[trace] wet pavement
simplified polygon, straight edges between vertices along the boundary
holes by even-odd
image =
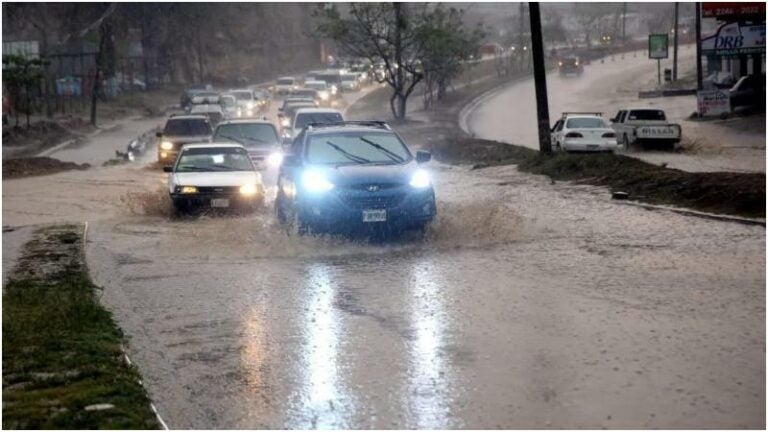
[[[586,65],[582,76],[560,77],[556,71],[547,75],[550,117],[552,124],[564,111],[579,111],[602,112],[605,119],[611,118],[621,109],[632,107],[655,107],[664,109],[670,121],[682,125],[685,152],[666,151],[631,151],[626,154],[656,164],[665,164],[670,167],[692,172],[706,171],[765,172],[765,115],[732,118],[727,120],[693,121],[688,118],[696,109],[696,96],[685,96],[639,99],[638,90],[654,90],[657,84],[657,66],[655,61],[648,59],[645,51],[607,57],[603,62],[598,60]],[[524,79],[490,95],[467,114],[466,122],[469,131],[481,138],[538,148],[538,132],[528,125],[536,125],[535,94],[532,79]],[[684,45],[680,51],[680,77],[685,76],[695,70],[695,48],[691,45]],[[672,67],[672,59],[662,60],[662,69]]]
[[[131,213],[126,191],[156,191],[164,182],[163,173],[133,165],[9,181],[4,184],[4,224],[17,225],[88,218],[87,260],[93,277],[104,290],[102,299],[126,334],[128,351],[163,419],[173,428],[764,428],[765,419],[765,228],[688,217],[664,211],[650,211],[612,201],[605,189],[550,181],[505,167],[475,170],[432,163],[440,216],[424,239],[375,244],[338,239],[288,236],[276,223],[271,205],[254,216],[171,219],[148,210],[144,216]],[[43,195],[32,200],[23,194],[37,191]]]
[[[289,237],[276,226],[270,208],[255,217],[170,221],[155,216],[108,219],[91,224],[88,261],[97,283],[106,288],[103,298],[130,339],[128,346],[163,417],[174,428],[722,428],[763,427],[765,412],[765,239],[764,228],[698,219],[617,204],[600,188],[556,184],[518,173],[510,166],[471,172],[458,167],[434,166],[442,216],[426,240],[377,245],[340,240]]]

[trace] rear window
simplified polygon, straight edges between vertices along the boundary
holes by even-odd
[[[195,136],[210,135],[212,132],[209,122],[204,119],[169,119],[166,124],[163,132],[165,135],[176,136]]]
[[[659,121],[665,121],[666,119],[664,111],[660,110],[634,110],[629,113],[628,120],[636,120]]]
[[[282,79],[278,79],[277,82],[278,85],[292,85],[294,84],[294,80],[293,79],[283,78]]]
[[[314,123],[332,123],[339,122],[343,121],[341,114],[334,112],[316,112],[312,113],[302,113],[298,114],[295,123],[294,127],[299,129],[304,128],[307,124]]]
[[[579,128],[603,128],[607,127],[603,119],[598,117],[590,118],[584,117],[586,118],[574,118],[568,119],[566,123],[566,127],[570,129]]]

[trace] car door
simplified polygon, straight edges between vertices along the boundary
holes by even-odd
[[[559,119],[555,124],[552,129],[551,138],[552,143],[557,143],[561,142],[561,137],[560,137],[563,126],[563,120]]]

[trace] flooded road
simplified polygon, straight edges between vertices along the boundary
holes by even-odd
[[[140,368],[161,414],[172,428],[720,428],[762,427],[765,414],[765,276],[764,228],[697,219],[616,204],[599,188],[556,184],[503,167],[478,171],[435,165],[441,218],[425,240],[376,245],[343,240],[289,237],[276,226],[270,208],[255,217],[170,221],[160,217],[118,217],[91,223],[87,260],[98,284],[105,287],[103,299],[129,337],[129,353]]]
[[[664,109],[670,121],[682,125],[685,150],[682,154],[666,151],[630,151],[628,155],[656,164],[666,164],[670,167],[692,172],[705,171],[765,172],[765,115],[703,122],[689,120],[689,116],[697,109],[696,96],[690,96],[638,99],[639,90],[654,90],[657,84],[657,62],[648,59],[646,50],[627,54],[607,57],[603,62],[596,60],[585,66],[583,76],[560,77],[556,71],[547,74],[550,119],[552,124],[565,111],[601,112],[606,120],[614,116],[619,110],[631,107],[655,107]],[[539,149],[537,130],[529,125],[536,125],[535,95],[532,79],[525,79],[512,84],[489,96],[466,114],[467,130],[478,137]],[[695,48],[691,45],[684,45],[680,51],[680,77],[695,72]],[[672,59],[662,60],[662,69],[672,67]]]
[[[424,239],[378,244],[340,239],[289,236],[276,224],[271,203],[255,216],[170,219],[162,211],[164,174],[138,164],[65,173],[3,182],[4,225],[18,226],[63,221],[89,221],[87,259],[94,281],[104,288],[102,302],[113,312],[127,339],[127,349],[162,417],[173,428],[761,428],[765,427],[765,228],[688,217],[668,212],[650,211],[611,200],[606,189],[552,182],[505,166],[479,170],[431,163],[440,216]]]

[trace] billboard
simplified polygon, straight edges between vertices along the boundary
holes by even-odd
[[[765,3],[761,2],[701,2],[702,12],[702,17],[707,18],[736,18],[757,15],[762,15],[764,19],[766,12]]]
[[[701,45],[702,54],[729,55],[754,54],[765,53],[765,24],[755,25],[743,25],[736,22],[721,25],[714,35],[702,38]]]
[[[648,41],[648,53],[650,59],[664,59],[668,58],[669,39],[667,34],[650,34]]]

